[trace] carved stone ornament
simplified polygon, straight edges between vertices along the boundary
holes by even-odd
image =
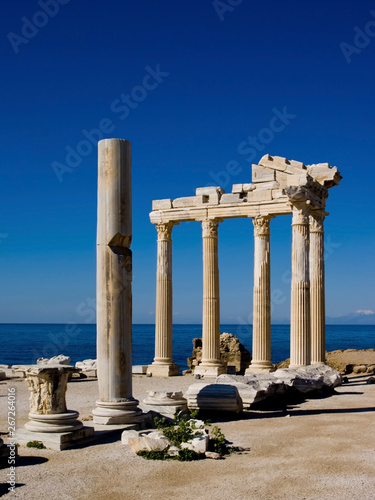
[[[156,228],[158,233],[158,239],[161,240],[171,240],[171,236],[173,227],[173,223],[171,222],[167,222],[169,223],[160,223],[156,224]]]
[[[325,216],[323,215],[317,215],[315,214],[310,216],[310,232],[315,233],[324,233],[324,222]]]
[[[203,237],[218,237],[218,231],[219,221],[215,219],[212,219],[208,220],[202,221],[202,225]]]
[[[297,207],[293,207],[293,212],[292,225],[309,225],[309,213],[307,208],[305,207],[301,208]]]
[[[267,216],[258,216],[254,218],[253,217],[254,231],[254,235],[257,236],[269,236],[270,234],[270,221],[271,217]]]

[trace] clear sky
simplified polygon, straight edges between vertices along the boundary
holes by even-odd
[[[196,186],[221,185],[230,193],[232,183],[251,182],[251,162],[256,163],[266,153],[310,163],[327,162],[338,167],[343,176],[340,186],[331,189],[327,205],[326,234],[327,249],[326,272],[327,317],[339,317],[359,311],[375,311],[374,290],[374,224],[375,11],[375,3],[368,1],[302,1],[180,0],[95,1],[83,0],[18,0],[4,4],[0,18],[1,75],[0,290],[0,322],[93,322],[95,305],[95,266],[97,155],[96,141],[103,137],[119,137],[132,141],[133,161],[133,240],[134,268],[133,297],[134,323],[153,323],[155,307],[156,230],[149,220],[152,200],[194,195]],[[253,232],[251,220],[226,220],[220,227],[219,251],[222,323],[246,323],[252,320]],[[201,322],[202,303],[202,259],[200,223],[184,223],[173,230],[174,318],[175,323]],[[271,221],[272,320],[288,320],[290,304],[291,220],[288,215]],[[258,140],[252,152],[245,152],[244,142],[258,137],[278,111],[288,117],[286,126],[266,143]],[[228,173],[228,163],[239,162],[235,173]]]

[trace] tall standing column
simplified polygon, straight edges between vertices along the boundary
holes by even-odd
[[[270,288],[270,216],[258,216],[253,219],[254,227],[254,273],[253,306],[252,360],[250,366],[245,372],[269,371],[272,369],[271,354],[271,313]]]
[[[118,139],[105,139],[98,142],[98,208],[97,231],[97,347],[99,398],[93,411],[94,422],[98,424],[118,424],[135,423],[140,420],[142,412],[137,406],[139,402],[132,397],[132,256],[130,248],[132,236],[131,145],[129,141]]]
[[[309,269],[309,215],[307,207],[304,203],[293,206],[292,235],[292,272],[291,295],[291,337],[290,368],[298,368],[310,364],[310,292]]]
[[[173,363],[172,346],[172,240],[171,235],[173,227],[173,222],[161,223],[155,225],[158,233],[157,252],[157,274],[156,297],[155,336],[155,355],[154,362],[148,367],[147,372],[154,376],[167,377],[179,374],[179,366]]]
[[[218,226],[220,221],[216,219],[206,220],[202,222],[203,256],[203,306],[202,329],[202,363],[195,368],[195,373],[205,377],[215,377],[227,370],[220,361],[220,306],[219,283],[218,250]]]
[[[317,213],[312,213],[310,217],[310,296],[311,318],[311,364],[325,363],[325,283],[324,260],[324,222],[325,214]]]

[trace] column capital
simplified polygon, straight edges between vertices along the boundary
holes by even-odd
[[[174,223],[172,222],[167,222],[165,223],[157,223],[156,225],[156,229],[158,233],[158,240],[171,240],[172,228],[173,230]]]
[[[317,213],[312,213],[309,218],[310,226],[310,232],[313,233],[324,233],[324,224],[325,214]]]
[[[221,219],[207,219],[202,221],[202,236],[205,237],[218,237],[218,229],[219,223],[223,220]]]
[[[309,216],[311,212],[309,205],[305,203],[300,203],[302,204],[293,204],[293,212],[292,225],[309,225]]]
[[[269,236],[270,234],[270,222],[271,218],[274,218],[271,216],[257,216],[253,218],[254,230],[254,236]]]

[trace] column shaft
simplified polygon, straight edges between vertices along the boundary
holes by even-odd
[[[310,364],[310,293],[309,270],[309,219],[307,211],[304,207],[294,207],[293,211],[292,232],[292,272],[291,295],[291,341],[290,364],[290,368],[296,368]]]
[[[310,296],[311,318],[311,363],[325,363],[325,293],[324,258],[324,215],[318,214],[312,214],[310,217]]]
[[[207,220],[202,222],[203,240],[203,306],[202,329],[202,363],[195,370],[195,372],[205,376],[215,376],[225,371],[220,359],[220,306],[219,283],[218,250],[218,227],[219,221],[215,220]]]
[[[270,217],[260,216],[253,219],[254,227],[254,277],[253,300],[253,325],[252,360],[247,372],[251,372],[263,370],[269,370],[272,368],[271,355],[271,315],[270,292]]]
[[[155,376],[170,376],[179,374],[179,367],[173,363],[172,346],[172,242],[171,235],[173,227],[173,222],[156,224],[156,228],[158,232],[157,253],[157,273],[156,296],[155,331],[155,355],[154,362],[148,368],[148,372]]]
[[[132,396],[132,256],[130,248],[132,232],[131,173],[131,146],[129,142],[121,139],[105,139],[98,142],[98,209],[97,232],[97,349],[99,398],[94,414],[94,422],[104,424],[112,424],[132,422],[142,412],[137,407],[138,402]]]

